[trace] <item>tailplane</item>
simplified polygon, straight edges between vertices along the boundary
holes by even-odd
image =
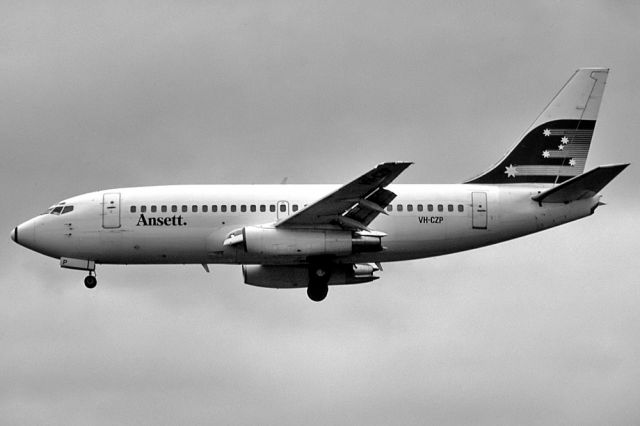
[[[555,203],[567,203],[583,199],[591,198],[599,192],[612,180],[627,167],[629,163],[624,164],[620,164],[604,166],[600,166],[588,172],[567,181],[533,197],[533,200],[540,202]]]
[[[605,68],[582,68],[577,70],[525,133],[518,144],[496,165],[479,176],[464,183],[500,184],[517,183],[542,183],[553,184],[563,182],[583,173],[609,69]]]

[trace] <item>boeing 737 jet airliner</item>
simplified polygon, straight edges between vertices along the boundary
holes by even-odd
[[[533,233],[591,215],[601,205],[599,192],[629,164],[600,166],[583,174],[608,71],[603,68],[578,69],[505,157],[484,173],[461,184],[439,185],[394,185],[390,184],[412,163],[386,161],[345,185],[208,185],[143,187],[102,190],[65,199],[12,230],[11,237],[18,244],[60,260],[60,267],[89,271],[84,284],[90,289],[96,285],[95,264],[202,264],[207,272],[209,264],[241,264],[246,284],[276,288],[306,287],[308,296],[316,302],[326,298],[329,285],[364,283],[376,280],[382,263],[436,256],[485,246]]]

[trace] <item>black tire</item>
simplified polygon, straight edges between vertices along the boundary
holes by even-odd
[[[85,286],[90,289],[94,288],[97,284],[97,280],[95,276],[91,275],[85,277],[84,282]]]
[[[307,288],[307,294],[310,299],[315,302],[319,302],[325,299],[328,293],[328,284],[313,284],[309,283],[311,284]]]
[[[321,264],[311,265],[309,272],[309,284],[307,288],[307,294],[310,299],[316,302],[319,302],[325,299],[328,293],[328,283],[330,279],[332,270],[329,266]]]

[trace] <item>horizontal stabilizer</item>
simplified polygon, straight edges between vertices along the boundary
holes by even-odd
[[[588,172],[568,180],[561,184],[533,197],[533,200],[540,202],[555,203],[566,203],[577,200],[591,198],[600,191],[613,179],[630,164],[618,164],[614,165],[600,166]]]

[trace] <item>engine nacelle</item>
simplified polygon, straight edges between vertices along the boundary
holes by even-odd
[[[274,288],[288,288],[307,287],[310,279],[309,274],[309,267],[302,265],[297,266],[261,265],[243,265],[242,268],[245,283],[256,286]],[[332,269],[328,284],[329,285],[355,284],[373,281],[380,278],[372,275],[378,268],[368,264],[358,264],[354,265],[337,265]]]
[[[352,254],[351,232],[345,231],[311,230],[298,230],[256,227],[249,226],[242,229],[246,252],[254,254],[281,256],[294,255],[299,256],[336,255],[336,256]]]
[[[381,238],[387,234],[372,231],[325,230],[319,229],[292,229],[257,226],[249,226],[232,231],[224,241],[223,246],[242,245],[247,253],[262,256],[295,256],[299,257],[320,256],[343,256],[363,252],[373,252],[383,250]]]

